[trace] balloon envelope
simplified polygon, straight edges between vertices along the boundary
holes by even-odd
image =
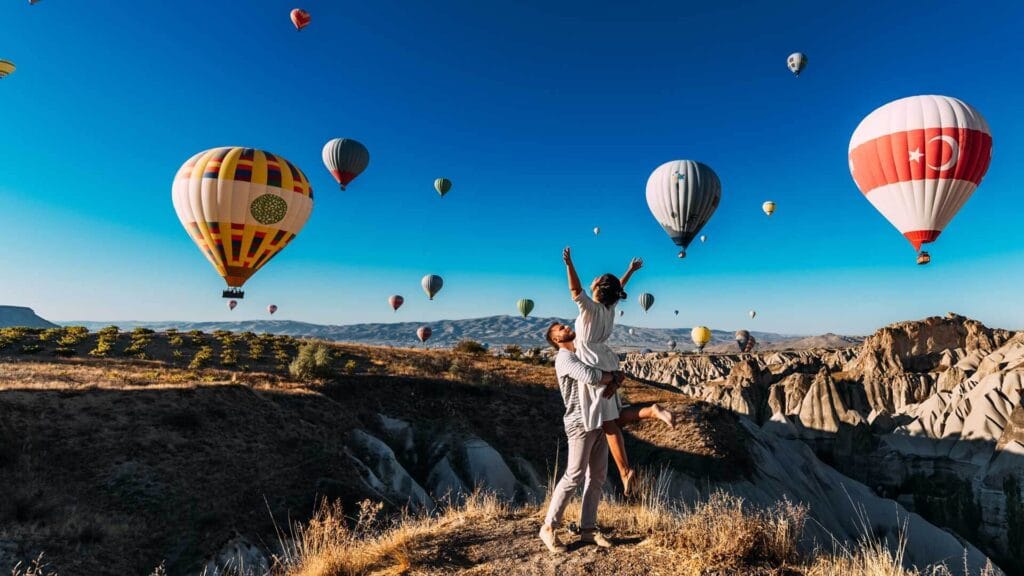
[[[267,307],[268,312],[272,315],[278,310],[277,306],[273,304],[272,304]]]
[[[600,233],[600,229],[599,227],[595,227],[593,230],[594,235],[599,235]]]
[[[442,277],[435,275],[427,275],[422,278],[421,283],[422,288],[428,296],[430,300],[440,291],[444,283]]]
[[[653,305],[655,300],[653,295],[646,293],[641,293],[638,298],[639,304],[646,313]]]
[[[751,337],[750,333],[746,330],[740,330],[735,333],[735,339],[738,347],[741,352],[745,350]]]
[[[807,59],[806,55],[800,52],[795,52],[788,56],[787,61],[787,66],[792,73],[797,77],[803,70],[807,63]]]
[[[688,160],[675,160],[663,164],[654,170],[649,177],[646,188],[646,199],[650,210],[655,218],[676,245],[681,246],[680,257],[685,257],[685,250],[707,222],[718,207],[721,197],[721,185],[718,177],[712,169],[705,164]]]
[[[673,350],[676,348],[677,344],[675,340],[669,340],[667,343],[667,348],[668,346],[669,350]]]
[[[452,187],[452,183],[449,179],[445,178],[437,178],[434,183],[435,190],[439,193],[441,197],[444,197]]]
[[[236,307],[238,303],[234,300],[230,300],[227,304],[227,306],[230,310],[234,310]]]
[[[8,60],[0,59],[0,79],[4,78],[15,71],[16,67],[14,63]]]
[[[748,313],[749,317],[752,319],[756,317],[757,313],[755,310],[750,310]]]
[[[365,170],[369,162],[369,153],[366,147],[358,141],[347,138],[336,138],[327,142],[322,149],[322,159],[325,166],[339,184],[341,190],[345,190],[348,184]]]
[[[417,336],[420,341],[424,342],[432,336],[432,329],[428,326],[422,326],[417,329]]]
[[[711,331],[707,327],[701,326],[696,326],[691,331],[691,338],[694,344],[698,346],[698,349],[702,351],[704,347],[711,339]]]
[[[310,184],[301,170],[285,159],[266,151],[251,148],[221,147],[200,152],[185,162],[178,171],[172,186],[172,200],[180,222],[205,256],[230,287],[239,288],[296,237],[310,216],[313,206],[313,194]]]
[[[311,17],[309,13],[305,10],[296,8],[296,9],[291,10],[290,15],[291,20],[296,29],[300,31],[310,23]]]
[[[703,243],[706,241],[707,237],[706,235],[701,235],[700,238],[701,243]]]
[[[776,209],[776,203],[773,201],[767,201],[762,204],[762,209],[764,213],[768,216],[772,215]]]
[[[971,196],[988,170],[992,155],[992,137],[987,123],[978,111],[963,101],[946,96],[927,95],[904,98],[888,103],[869,114],[854,131],[849,144],[849,167],[857,186],[870,203],[919,251],[923,244],[935,241],[959,210]]]
[[[404,298],[400,295],[391,295],[388,300],[391,307],[396,311],[401,307],[404,302]]]
[[[517,301],[517,307],[520,313],[524,318],[528,316],[534,307],[534,302],[530,299],[521,299]]]

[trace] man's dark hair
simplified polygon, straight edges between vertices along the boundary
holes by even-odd
[[[553,340],[552,333],[555,328],[561,324],[558,322],[553,322],[548,328],[546,332],[546,339],[553,348],[559,349],[557,343]]]

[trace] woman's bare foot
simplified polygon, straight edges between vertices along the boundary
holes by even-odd
[[[661,420],[667,424],[670,428],[674,428],[675,420],[674,414],[669,411],[662,408],[659,405],[655,404],[651,406],[652,413],[654,413],[655,417]]]
[[[632,469],[628,469],[625,473],[620,475],[622,481],[623,487],[623,496],[630,496],[632,489],[632,484],[635,477],[635,471]]]

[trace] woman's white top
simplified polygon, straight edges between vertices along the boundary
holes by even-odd
[[[619,357],[607,343],[613,332],[616,310],[616,305],[606,306],[593,300],[583,290],[573,298],[579,309],[579,314],[575,322],[576,344],[576,355],[583,363],[606,372],[613,372],[619,370]],[[592,395],[584,404],[590,407],[589,413],[584,415],[584,425],[587,430],[600,429],[602,421],[618,419],[622,404],[617,392],[611,399],[603,397],[605,386],[581,386],[581,393]]]

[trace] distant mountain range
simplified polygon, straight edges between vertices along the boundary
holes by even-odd
[[[63,322],[64,325],[80,325],[95,330],[111,324],[127,329],[140,326],[160,331],[168,329],[213,331],[218,330],[279,334],[369,345],[415,346],[420,345],[415,333],[418,327],[429,324],[434,334],[427,344],[432,347],[451,347],[461,340],[470,339],[496,347],[514,344],[524,347],[547,346],[544,336],[546,328],[554,321],[571,322],[570,319],[548,318],[524,318],[512,316],[492,316],[475,319],[342,325],[323,325],[286,320],[257,320],[230,322],[183,322],[179,321],[145,322],[126,321],[118,322]],[[680,350],[693,348],[689,328],[645,328],[619,324],[615,328],[610,343],[621,350],[666,350],[668,341],[674,340]],[[829,334],[818,336],[798,336],[752,331],[760,350],[775,349],[838,348],[858,345],[864,338]],[[734,331],[712,330],[712,342],[705,348],[710,351],[735,351]]]
[[[32,309],[27,307],[13,306],[0,306],[0,327],[12,327],[16,326],[38,328],[49,328],[58,326],[36,315]]]

